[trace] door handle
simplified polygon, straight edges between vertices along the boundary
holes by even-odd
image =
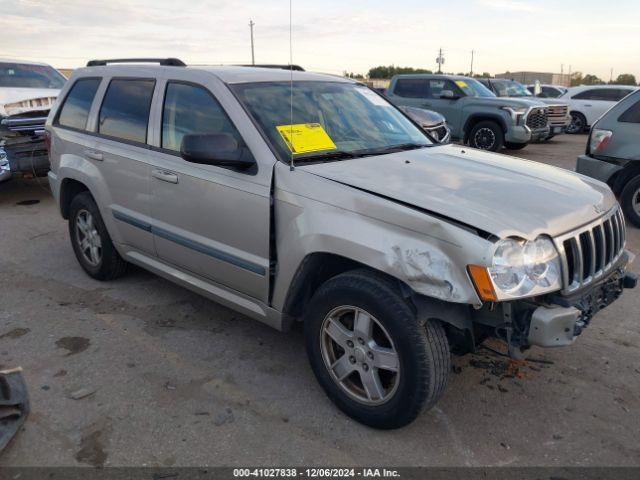
[[[586,104],[583,106],[588,107],[592,107],[592,104]]]
[[[157,179],[166,182],[176,184],[178,183],[178,177],[177,175],[169,171],[159,170],[156,169],[152,171],[152,176]]]
[[[97,161],[102,161],[104,160],[103,155],[102,153],[90,150],[83,151],[85,158]]]

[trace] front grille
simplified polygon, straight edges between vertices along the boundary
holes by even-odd
[[[559,105],[549,105],[547,109],[548,120],[550,125],[555,126],[562,126],[566,125],[568,108],[568,105],[557,104]]]
[[[440,124],[440,125],[432,127],[426,127],[425,130],[433,136],[435,140],[440,141],[442,141],[446,136],[448,132],[446,127],[444,124]]]
[[[626,231],[623,214],[617,205],[616,208],[595,222],[563,236],[555,240],[561,257],[564,292],[569,293],[588,285],[608,272],[623,253],[625,242]]]
[[[547,127],[548,121],[546,108],[533,108],[529,113],[527,117],[526,124],[530,129],[534,130],[541,129]]]

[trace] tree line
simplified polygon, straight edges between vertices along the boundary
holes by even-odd
[[[626,73],[620,74],[611,82],[606,82],[595,75],[591,74],[584,75],[580,72],[573,72],[571,75],[571,86],[584,85],[594,85],[610,83],[624,85],[637,85],[636,79],[633,74]],[[373,79],[389,79],[398,74],[408,74],[417,73],[432,74],[433,72],[427,69],[390,65],[388,66],[377,66],[370,69],[367,74],[367,77]],[[360,74],[349,73],[345,72],[345,76],[353,78],[365,78]],[[473,77],[491,77],[490,73],[484,72],[481,74],[474,74]],[[459,75],[470,75],[467,73],[459,73]]]

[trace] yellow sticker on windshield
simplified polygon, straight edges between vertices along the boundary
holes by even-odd
[[[455,83],[461,88],[467,88],[468,86],[465,81],[461,80],[456,80]]]
[[[279,133],[293,154],[298,154],[317,151],[337,149],[337,147],[321,125],[318,123],[307,123],[305,124],[283,125],[276,126]]]

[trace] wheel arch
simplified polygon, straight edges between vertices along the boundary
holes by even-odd
[[[610,187],[616,196],[619,196],[622,192],[627,183],[640,174],[640,161],[634,161],[629,163],[624,168],[615,172],[607,182]]]
[[[496,114],[481,113],[477,113],[469,116],[464,125],[463,132],[463,138],[465,143],[468,141],[470,133],[474,126],[483,121],[492,121],[498,124],[502,129],[505,134],[507,131],[507,126],[505,120],[500,115]]]
[[[72,201],[77,195],[83,192],[88,192],[91,194],[89,187],[84,183],[73,178],[64,178],[61,183],[60,188],[60,203],[59,207],[63,218],[68,220],[69,216],[69,209]]]
[[[410,287],[400,280],[388,274],[357,261],[334,253],[324,252],[314,252],[305,256],[295,273],[286,295],[283,310],[284,315],[298,319],[302,316],[304,307],[320,286],[328,280],[342,273],[353,270],[366,270],[377,276],[385,278],[402,290],[411,291]]]

